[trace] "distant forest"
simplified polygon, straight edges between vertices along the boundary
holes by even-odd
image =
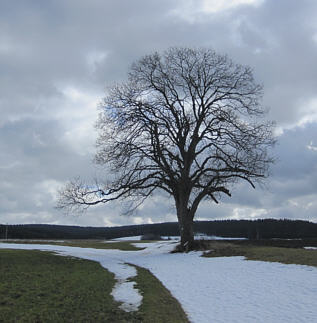
[[[39,224],[13,225],[0,225],[0,239],[98,239],[110,239],[122,237],[144,235],[149,233],[162,236],[176,236],[180,234],[177,222],[170,222],[168,223],[150,224],[113,227],[87,227]],[[298,220],[286,220],[265,219],[263,220],[230,220],[208,221],[195,221],[194,228],[195,233],[200,233],[224,237],[229,237],[255,239],[260,239],[281,238],[285,239],[304,238],[317,238],[317,223]]]

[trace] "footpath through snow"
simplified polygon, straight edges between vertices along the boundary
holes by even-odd
[[[13,244],[0,243],[0,248],[54,250],[60,254],[98,261],[105,268],[114,273],[119,283],[113,293],[114,297],[121,298],[125,310],[136,310],[143,299],[131,284],[124,284],[126,278],[131,277],[136,274],[135,268],[125,264],[130,263],[149,269],[156,276],[181,304],[191,321],[199,323],[222,322],[316,322],[317,312],[317,268],[306,266],[254,261],[247,261],[242,257],[200,258],[201,252],[191,252],[187,254],[169,254],[177,242],[169,241],[148,244],[137,244],[137,246],[147,248],[139,251],[127,251],[94,249],[45,245]]]

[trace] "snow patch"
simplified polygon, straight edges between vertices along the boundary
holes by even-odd
[[[99,260],[102,266],[111,272],[115,274],[115,278],[117,281],[113,289],[111,294],[115,300],[123,303],[119,307],[127,312],[133,311],[137,311],[142,302],[143,297],[139,292],[134,286],[136,282],[128,282],[127,279],[135,277],[137,275],[137,271],[134,267],[124,263],[115,261],[109,262],[101,261]]]
[[[141,240],[141,236],[130,236],[128,237],[123,237],[112,239],[112,241],[128,241]]]
[[[245,238],[240,238],[224,237],[217,236],[211,235],[211,236],[201,233],[197,233],[199,234],[195,234],[195,240],[248,240]]]
[[[124,280],[118,280],[111,294],[117,302],[118,301],[123,303],[119,306],[121,309],[127,312],[133,311],[137,311],[142,302],[142,297],[137,291],[134,287],[135,283],[136,282],[128,282]]]

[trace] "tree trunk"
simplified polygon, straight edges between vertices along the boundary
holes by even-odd
[[[191,214],[190,210],[187,209],[187,207],[180,207],[178,208],[177,209],[177,213],[180,232],[181,240],[181,250],[186,252],[193,249],[194,244],[193,223],[193,217]]]

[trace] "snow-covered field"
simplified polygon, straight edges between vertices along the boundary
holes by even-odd
[[[317,314],[317,268],[306,266],[254,261],[247,261],[242,257],[202,258],[200,252],[191,252],[187,254],[172,254],[168,253],[175,247],[176,241],[163,241],[149,244],[136,244],[147,249],[136,251],[127,251],[94,249],[46,245],[10,244],[0,243],[0,248],[53,250],[63,255],[68,255],[98,261],[104,267],[115,274],[118,281],[116,289],[112,292],[114,296],[124,302],[123,307],[127,310],[136,310],[143,299],[130,283],[126,284],[124,280],[136,274],[135,268],[127,264],[135,264],[149,269],[165,286],[181,304],[191,321],[199,323],[226,322],[316,322]]]

